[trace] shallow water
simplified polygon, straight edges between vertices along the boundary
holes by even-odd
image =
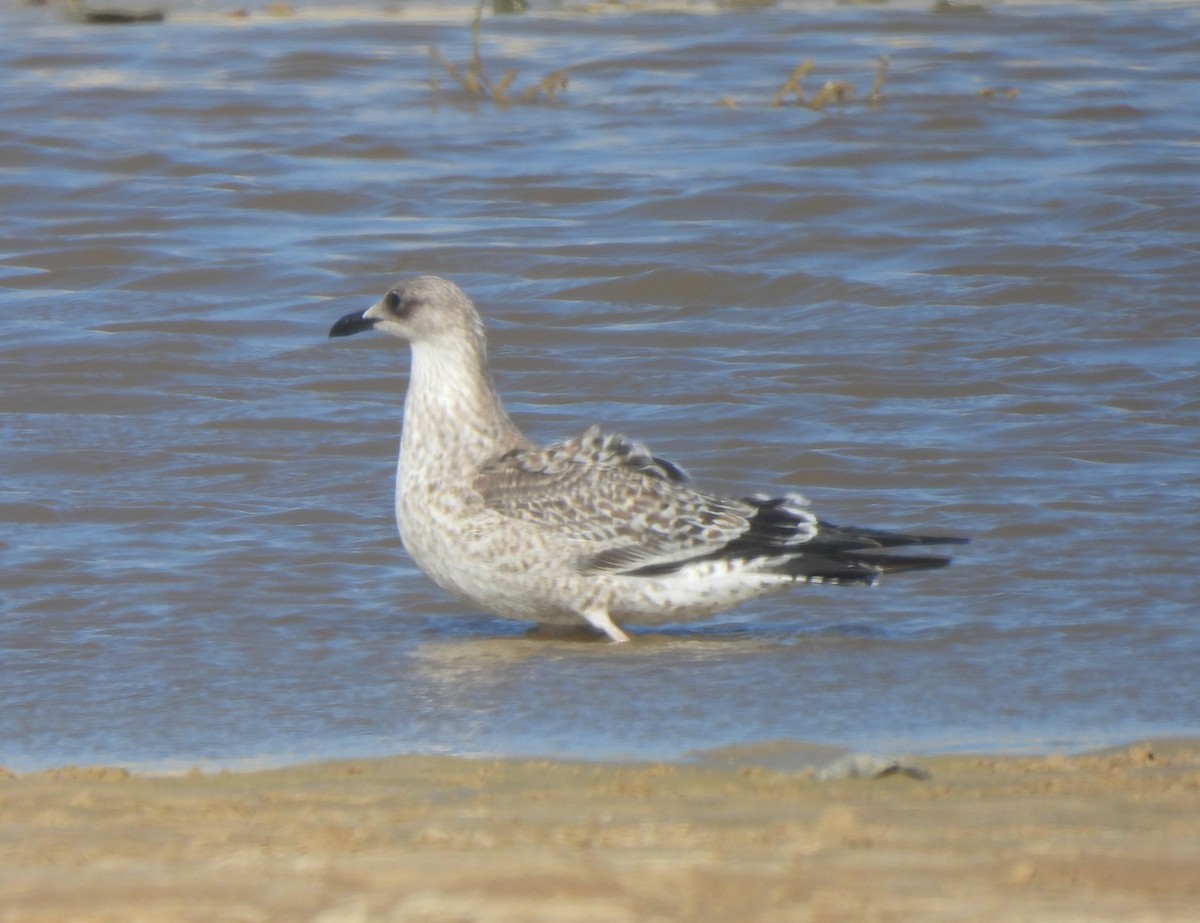
[[[212,3],[176,3],[162,25],[84,27],[55,6],[0,10],[3,337],[0,341],[0,765],[24,769],[64,762],[249,763],[414,751],[659,758],[715,746],[789,739],[882,750],[1070,748],[1200,730],[1200,518],[1200,115],[1193,104],[1200,53],[1200,8],[1188,3],[987,3],[987,11],[897,2],[881,5],[782,3],[747,9],[685,4],[645,11],[565,5],[483,17],[480,54],[493,79],[515,67],[514,96],[563,67],[570,83],[555,99],[501,106],[471,97],[430,62],[430,45],[464,69],[471,55],[469,5],[311,5],[284,17]],[[717,491],[798,487],[832,521],[971,535],[949,571],[893,577],[875,589],[815,588],[759,602],[703,624],[642,633],[628,646],[527,636],[527,626],[459,611],[406,562],[391,520],[391,480],[407,357],[388,337],[325,340],[334,318],[373,301],[397,276],[420,271],[454,277],[489,316],[495,375],[517,420],[537,439],[568,437],[595,421],[643,440]],[[853,83],[857,96],[821,110],[768,103],[801,59],[815,64],[800,85],[807,100],[829,79]],[[868,98],[881,54],[889,58],[881,99]]]

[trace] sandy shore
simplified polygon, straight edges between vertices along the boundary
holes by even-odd
[[[141,776],[116,768],[68,768],[0,778],[0,921],[321,921],[555,921],[888,921],[892,920],[1195,921],[1200,905],[1200,742],[1175,740],[1068,758],[937,757],[919,760],[928,780],[897,773],[883,778],[816,781],[810,772],[777,772],[754,766],[616,765],[410,757],[307,765],[263,772]]]

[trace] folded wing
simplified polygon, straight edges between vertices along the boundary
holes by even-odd
[[[680,468],[651,454],[644,446],[593,427],[579,437],[543,448],[511,450],[484,466],[473,484],[488,507],[503,516],[537,525],[580,548],[577,565],[580,574],[608,574],[647,578],[672,576],[698,564],[724,561],[758,571],[785,574],[801,581],[870,583],[882,572],[942,567],[950,560],[938,555],[897,555],[886,550],[897,547],[962,541],[954,538],[902,534],[870,529],[844,528],[817,520],[799,496],[732,498],[716,497],[694,489]]]

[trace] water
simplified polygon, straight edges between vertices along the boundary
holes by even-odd
[[[1065,749],[1200,730],[1200,517],[1200,117],[1193,103],[1200,59],[1200,12],[1193,3],[996,3],[937,14],[930,3],[665,6],[654,12],[544,4],[522,15],[484,15],[479,52],[492,79],[515,67],[513,96],[564,67],[570,83],[555,99],[499,106],[472,98],[430,61],[430,45],[464,69],[471,56],[470,6],[311,4],[282,17],[213,3],[171,5],[163,25],[84,27],[55,6],[5,8],[2,35],[0,337],[0,764],[19,770],[65,762],[245,764],[413,751],[658,758],[725,744],[794,739],[873,749]],[[890,578],[874,591],[820,587],[760,602],[699,626],[642,633],[625,647],[526,636],[526,627],[460,611],[408,565],[391,523],[391,479],[407,356],[387,337],[326,341],[331,321],[374,300],[398,276],[422,271],[454,277],[490,317],[495,374],[517,420],[537,439],[568,437],[595,421],[645,440],[716,491],[800,487],[832,521],[970,534],[951,570]],[[807,100],[829,79],[853,83],[856,97],[821,110],[768,104],[799,61]],[[868,97],[883,54],[889,61],[879,102]]]

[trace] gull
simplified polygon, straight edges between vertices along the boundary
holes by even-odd
[[[402,543],[413,561],[438,586],[467,605],[509,619],[556,625],[589,624],[616,643],[630,640],[621,626],[689,622],[796,584],[873,584],[882,573],[944,567],[950,559],[939,555],[890,553],[886,549],[965,541],[947,536],[914,535],[834,525],[811,513],[800,495],[723,497],[696,488],[680,467],[654,455],[641,444],[593,425],[579,436],[542,447],[525,438],[506,412],[488,369],[484,324],[474,304],[456,284],[435,276],[419,276],[395,285],[373,306],[337,319],[328,336],[343,337],[374,328],[409,342],[411,359],[395,485],[395,515]]]

